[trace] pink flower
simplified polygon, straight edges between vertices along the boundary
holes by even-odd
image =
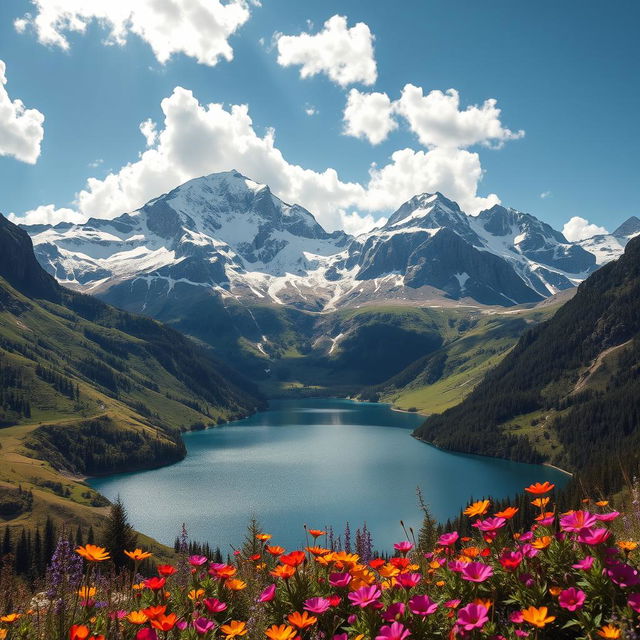
[[[607,522],[611,521],[619,517],[620,513],[616,511],[611,512],[596,514],[595,517],[598,521],[602,521]]]
[[[452,571],[458,573],[462,572],[465,567],[466,567],[468,563],[462,561],[456,560],[448,562],[448,568]]]
[[[521,550],[524,556],[528,558],[532,558],[539,554],[539,550],[535,548],[529,543],[526,543],[522,545]]]
[[[471,562],[464,567],[461,573],[461,577],[465,580],[475,582],[483,582],[493,575],[493,569],[488,565],[478,562]]]
[[[178,620],[175,625],[179,630],[183,631],[187,628],[188,624],[186,620]]]
[[[418,585],[422,577],[420,573],[405,573],[403,574],[399,574],[396,578],[397,583],[403,588],[410,589]]]
[[[273,600],[275,596],[276,588],[276,584],[271,584],[264,589],[261,593],[258,599],[258,602],[269,602]]]
[[[604,571],[604,572],[611,580],[615,584],[622,588],[633,586],[640,583],[640,576],[637,569],[625,563],[617,562],[613,562],[608,564]]]
[[[487,621],[488,623],[488,611],[485,606],[471,603],[459,610],[458,615],[457,624],[461,626],[466,631],[482,628]]]
[[[550,515],[540,519],[537,523],[541,526],[546,526],[544,527],[550,526],[553,522],[555,517],[554,515]]]
[[[193,621],[193,626],[198,634],[203,635],[209,632],[215,626],[215,622],[204,617],[200,617]]]
[[[477,528],[481,531],[486,532],[494,532],[505,526],[507,519],[500,517],[491,517],[484,520],[477,520],[472,526]]]
[[[336,634],[333,636],[333,640],[348,640],[348,634],[346,633],[342,633],[340,634]]]
[[[454,609],[458,607],[461,601],[460,599],[452,599],[447,601],[442,605],[447,608]]]
[[[136,640],[158,640],[157,635],[155,630],[147,627],[148,628],[143,628],[138,631],[136,635]]]
[[[634,593],[636,594],[631,594],[628,599],[628,603],[631,608],[635,611],[639,613],[640,613],[640,593]]]
[[[425,616],[433,614],[438,609],[438,604],[430,599],[428,595],[416,595],[409,600],[409,609],[414,615]]]
[[[584,571],[590,570],[593,565],[595,558],[591,556],[585,556],[584,558],[575,564],[572,565],[573,568],[581,570],[586,570]]]
[[[404,640],[412,633],[399,622],[394,622],[390,625],[381,627],[379,633],[376,637],[376,640]]]
[[[510,621],[515,624],[519,624],[524,622],[524,618],[521,610],[519,610],[511,613],[509,617]]]
[[[588,529],[594,526],[597,523],[596,516],[587,511],[574,511],[560,517],[560,526],[565,531],[580,532],[584,529]]]
[[[592,546],[598,545],[604,542],[610,537],[610,532],[606,529],[601,528],[597,529],[584,529],[578,534],[578,542]]]
[[[516,569],[521,563],[523,558],[523,554],[519,551],[504,551],[499,558],[499,561],[503,568],[508,571]]]
[[[315,597],[310,599],[309,599],[304,602],[304,609],[312,613],[321,614],[327,611],[330,607],[330,603],[328,599],[321,597]]]
[[[459,538],[458,532],[452,532],[450,533],[446,533],[441,535],[437,543],[440,546],[448,547],[454,545]]]
[[[582,608],[586,598],[586,594],[581,590],[571,587],[571,588],[561,591],[558,597],[559,606],[572,612]]]
[[[375,586],[364,586],[354,592],[348,594],[348,597],[352,604],[359,607],[364,608],[370,605],[376,604],[381,596],[381,592],[379,588]]]
[[[386,610],[382,612],[381,616],[384,620],[388,622],[392,622],[396,620],[400,616],[404,615],[405,609],[405,604],[402,602],[395,602],[388,606]]]
[[[190,565],[195,567],[204,565],[208,561],[206,557],[201,555],[193,555],[188,558],[188,561]]]
[[[349,573],[332,573],[329,577],[329,582],[332,586],[337,587],[346,587],[350,582],[352,578]]]
[[[395,543],[394,546],[395,549],[403,554],[404,554],[411,550],[414,546],[410,541],[400,541],[402,542]]]

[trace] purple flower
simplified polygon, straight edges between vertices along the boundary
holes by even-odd
[[[381,592],[379,588],[375,586],[364,586],[354,592],[348,594],[348,597],[352,604],[359,607],[364,608],[370,605],[376,604],[381,596]]]
[[[328,599],[321,597],[315,597],[305,601],[303,608],[308,611],[315,614],[321,614],[327,611],[330,607],[330,603]]]
[[[485,581],[493,575],[493,569],[488,565],[478,562],[472,562],[467,564],[466,564],[461,573],[461,577],[465,580],[479,583]]]
[[[617,562],[610,562],[604,570],[604,574],[610,578],[612,582],[622,588],[633,586],[640,583],[640,577],[637,569],[625,563]]]
[[[558,597],[559,606],[572,612],[582,608],[586,598],[586,594],[581,590],[571,587],[571,588],[561,591]]]
[[[381,627],[377,636],[376,635],[376,640],[404,640],[412,633],[399,622],[395,622],[390,625]]]
[[[627,602],[632,609],[637,612],[640,613],[640,593],[636,593],[630,595]]]
[[[433,614],[438,609],[438,604],[430,599],[428,595],[416,595],[409,600],[409,609],[414,615],[425,616]]]
[[[351,581],[351,575],[348,573],[332,573],[329,577],[329,582],[332,586],[337,587],[346,587]]]
[[[405,609],[405,604],[402,602],[395,602],[388,606],[386,610],[382,612],[381,616],[384,620],[388,622],[392,622],[396,620],[400,616],[404,615]]]
[[[466,631],[482,628],[487,621],[488,623],[488,611],[485,606],[471,603],[459,610],[458,615],[457,624],[461,626]]]
[[[193,626],[196,631],[199,635],[203,635],[207,633],[214,628],[215,622],[204,617],[200,617],[193,621]]]
[[[188,561],[190,565],[195,567],[204,565],[208,561],[206,557],[201,555],[193,555],[188,558]]]

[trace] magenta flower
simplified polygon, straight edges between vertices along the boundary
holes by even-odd
[[[273,600],[275,596],[276,588],[276,584],[271,584],[264,589],[261,593],[258,599],[258,602],[269,602]]]
[[[403,573],[396,576],[396,580],[399,586],[410,589],[416,586],[420,583],[422,577],[420,573]]]
[[[390,625],[381,627],[377,636],[376,635],[376,640],[404,640],[411,635],[411,632],[398,622],[395,622]]]
[[[204,565],[208,560],[205,556],[199,555],[193,555],[188,558],[188,561],[190,565],[195,567]]]
[[[551,525],[553,523],[555,516],[553,515],[549,515],[538,520],[538,524],[541,526],[547,527]]]
[[[450,533],[446,533],[441,535],[437,543],[440,546],[448,547],[454,545],[459,538],[458,532],[452,532]]]
[[[468,563],[458,560],[453,560],[448,563],[448,568],[452,571],[457,573],[461,573]]]
[[[136,635],[136,640],[158,640],[158,638],[155,630],[151,628],[146,627],[139,630]]]
[[[329,582],[332,586],[337,587],[346,587],[350,582],[352,578],[349,573],[332,573],[329,577]]]
[[[321,614],[327,611],[330,607],[330,603],[328,599],[321,597],[315,597],[305,601],[303,608],[308,611],[315,614]]]
[[[218,613],[223,611],[227,609],[227,604],[221,601],[216,598],[208,598],[203,600],[203,603],[207,609],[211,613]]]
[[[364,608],[370,605],[376,604],[381,596],[381,592],[379,588],[375,586],[364,586],[354,592],[348,594],[348,597],[352,604],[359,607]]]
[[[594,526],[597,521],[596,516],[587,511],[573,511],[560,517],[560,525],[562,530],[572,532],[579,532],[584,529],[588,529]]]
[[[438,604],[430,599],[428,595],[416,595],[409,600],[409,609],[414,615],[425,616],[433,614],[438,609]]]
[[[193,626],[196,631],[199,635],[204,635],[214,628],[215,622],[204,617],[200,617],[193,621]]]
[[[505,526],[507,519],[500,517],[491,517],[484,520],[478,520],[471,525],[477,528],[481,531],[486,532],[494,532]]]
[[[629,605],[635,612],[640,613],[640,593],[636,593],[630,595],[627,601]]]
[[[471,603],[464,607],[458,611],[458,615],[457,624],[461,626],[463,630],[468,631],[482,628],[489,619],[488,616],[488,611],[485,606]]]
[[[587,545],[594,546],[601,544],[607,540],[610,536],[610,532],[606,529],[601,528],[597,529],[584,529],[579,533],[578,538],[579,542]]]
[[[381,617],[388,622],[392,622],[396,620],[400,616],[404,615],[405,609],[405,604],[402,602],[395,602],[388,606],[386,610],[381,613]]]
[[[595,517],[598,521],[602,521],[607,522],[611,521],[619,517],[620,513],[616,511],[612,511],[614,512],[600,513],[602,514],[596,514]]]
[[[447,601],[446,601],[443,606],[447,608],[454,609],[458,607],[462,600],[458,599],[452,599]]]
[[[524,618],[521,610],[517,610],[517,611],[512,612],[509,617],[510,621],[515,624],[519,624],[524,622]]]
[[[584,558],[575,564],[572,565],[572,569],[573,568],[586,571],[591,569],[595,560],[595,558],[591,556],[585,556]]]
[[[571,587],[571,588],[561,591],[558,597],[559,606],[572,612],[582,608],[586,598],[586,594],[581,590]]]
[[[410,541],[402,541],[394,544],[394,548],[401,553],[404,554],[411,550],[414,546]]]
[[[611,580],[615,584],[622,588],[633,586],[640,583],[640,576],[638,570],[628,564],[620,562],[612,562],[607,565],[604,572]]]
[[[483,582],[493,575],[493,569],[488,565],[478,562],[473,562],[466,564],[461,573],[462,579],[478,583]]]
[[[179,630],[183,631],[187,628],[188,624],[186,620],[178,620],[175,625]]]
[[[348,640],[348,634],[346,633],[339,633],[341,634],[336,634],[334,635],[332,640]]]
[[[516,569],[521,563],[523,558],[523,554],[519,551],[509,551],[505,550],[498,559],[503,568],[508,571]]]

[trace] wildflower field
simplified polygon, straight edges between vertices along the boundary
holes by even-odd
[[[325,531],[306,528],[307,546],[303,549],[285,550],[267,533],[259,533],[227,562],[215,562],[203,555],[178,554],[176,563],[156,565],[152,575],[140,576],[139,569],[152,555],[138,548],[126,552],[131,566],[116,573],[107,548],[89,544],[75,548],[64,538],[60,540],[47,574],[46,589],[27,600],[17,610],[0,612],[0,640],[184,640],[243,639],[296,640],[395,640],[439,638],[591,638],[636,638],[640,632],[640,579],[636,541],[616,539],[611,527],[620,514],[609,508],[607,501],[585,502],[580,510],[557,513],[553,505],[553,485],[545,482],[526,487],[531,503],[531,527],[516,532],[511,524],[518,509],[510,506],[495,513],[489,500],[474,501],[464,512],[475,534],[464,537],[454,530],[441,534],[432,550],[419,549],[415,539],[397,542],[392,557],[368,557],[323,546]]]

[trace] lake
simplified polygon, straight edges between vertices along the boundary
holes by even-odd
[[[419,529],[421,518],[415,491],[419,485],[436,518],[443,521],[456,515],[472,496],[510,496],[535,481],[548,480],[562,486],[568,477],[553,468],[443,451],[410,437],[411,431],[425,419],[415,414],[392,411],[387,405],[335,399],[272,400],[269,410],[221,427],[184,434],[188,457],[176,464],[158,469],[91,479],[89,484],[109,498],[121,497],[136,528],[167,544],[172,544],[184,521],[192,539],[220,546],[224,554],[242,543],[250,514],[256,515],[265,531],[273,534],[273,542],[291,550],[304,544],[303,523],[314,529],[332,525],[337,535],[342,532],[348,520],[352,533],[366,521],[377,549],[389,550],[394,542],[405,538],[399,521]]]

